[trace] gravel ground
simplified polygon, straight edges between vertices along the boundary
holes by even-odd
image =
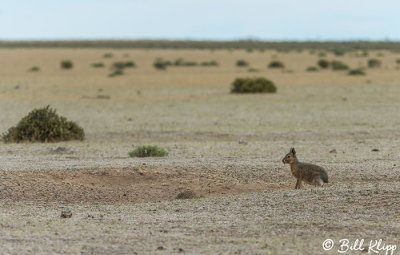
[[[114,51],[115,60],[102,60],[102,49],[90,50],[7,50],[1,49],[0,58],[0,132],[4,132],[35,107],[51,104],[62,115],[79,123],[86,131],[86,141],[49,144],[0,144],[0,254],[169,254],[173,253],[196,254],[337,254],[339,239],[365,239],[365,248],[371,240],[383,239],[386,244],[400,245],[399,203],[400,179],[400,124],[398,113],[400,99],[399,72],[394,63],[395,55],[387,52],[382,59],[385,67],[380,70],[368,70],[366,77],[350,77],[341,72],[323,71],[308,74],[304,69],[314,64],[319,57],[303,53],[248,53],[240,51],[127,51],[139,66],[122,77],[108,78],[109,69],[97,70],[90,67],[92,62],[121,60],[126,51]],[[306,185],[304,190],[294,190],[295,180],[280,159],[294,146],[301,161],[318,164],[327,169],[330,183],[320,189]],[[266,76],[278,83],[277,95],[232,95],[228,93],[229,84],[235,76]],[[170,60],[183,56],[188,60],[204,61],[214,59],[220,63],[220,67],[173,69],[162,72],[152,69],[151,62],[160,56]],[[155,144],[167,149],[170,155],[165,158],[129,158],[128,154],[136,145]],[[294,72],[271,71],[264,67],[273,54]],[[261,73],[249,74],[233,66],[237,59],[247,59]],[[59,62],[67,56],[73,60],[76,67],[70,71],[59,70]],[[197,196],[192,199],[175,199],[179,192],[192,190]],[[336,243],[330,252],[322,250],[322,242],[329,237]],[[340,59],[354,66],[361,62],[360,58],[347,56]],[[35,65],[42,67],[39,73],[27,73],[26,69]],[[72,212],[72,218],[61,218],[61,213],[67,210]],[[100,99],[97,95],[109,95],[109,99]],[[239,144],[240,138],[248,144]],[[357,250],[350,254],[363,254]]]

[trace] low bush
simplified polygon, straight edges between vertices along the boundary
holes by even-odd
[[[36,66],[34,66],[28,70],[31,72],[36,72],[40,71],[40,68]]]
[[[201,63],[201,66],[218,66],[219,65],[218,62],[214,61],[205,61]]]
[[[259,72],[259,70],[254,68],[250,68],[246,71],[251,72]]]
[[[396,63],[399,64],[400,64],[400,59],[396,59]]]
[[[329,68],[329,64],[330,65],[329,61],[328,61],[324,59],[320,59],[317,63],[317,65],[321,68],[325,69]]]
[[[112,58],[113,56],[113,54],[109,53],[105,53],[103,56],[103,58]]]
[[[235,79],[233,83],[232,82],[231,91],[233,93],[276,93],[277,89],[274,83],[271,81],[267,79],[261,77],[259,78],[239,78]]]
[[[101,68],[105,66],[103,63],[99,62],[97,63],[93,63],[91,66],[94,68]]]
[[[110,74],[109,73],[109,77],[112,77],[124,75],[124,73],[123,69],[116,69],[115,71]]]
[[[167,62],[161,59],[156,59],[154,63],[153,64],[154,67],[159,70],[166,70],[166,69],[170,64]]]
[[[247,67],[249,65],[247,61],[243,60],[237,60],[236,62],[236,66],[239,67]]]
[[[333,49],[332,52],[335,56],[341,56],[345,55],[346,51],[342,49]]]
[[[357,69],[353,69],[349,70],[348,75],[366,75],[366,74],[363,69],[359,68],[355,68]]]
[[[344,63],[340,61],[335,61],[337,60],[333,61],[332,60],[331,65],[332,69],[335,71],[348,70],[349,68],[349,66]]]
[[[380,68],[381,66],[381,61],[377,59],[369,59],[368,62],[368,67],[371,68]]]
[[[157,146],[148,145],[146,146],[141,146],[130,152],[129,151],[129,156],[132,157],[161,157],[168,156],[168,152],[164,149]]]
[[[274,60],[275,61],[271,61],[268,66],[270,68],[284,68],[284,64],[280,61]]]
[[[63,60],[65,61],[61,61],[61,68],[64,69],[72,69],[73,67],[73,62],[69,60]]]
[[[318,68],[314,66],[311,66],[307,68],[306,71],[309,72],[313,72],[318,71]]]
[[[136,67],[136,64],[132,61],[125,62],[119,61],[120,62],[115,62],[112,64],[112,68],[115,69],[119,69],[121,70],[125,68],[132,68]]]
[[[73,140],[83,140],[85,135],[84,130],[75,123],[76,122],[69,121],[64,117],[60,117],[56,112],[56,110],[50,108],[50,106],[38,109],[35,109],[26,116],[20,120],[16,127],[11,127],[5,134],[1,135],[4,142],[53,142]]]

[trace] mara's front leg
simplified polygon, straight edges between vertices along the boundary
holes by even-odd
[[[299,180],[298,178],[295,186],[295,189],[300,189],[302,185],[300,177]]]

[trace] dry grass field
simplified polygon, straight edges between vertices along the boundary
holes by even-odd
[[[344,237],[352,240],[365,238],[365,247],[370,240],[382,239],[387,244],[400,245],[400,114],[400,64],[395,64],[400,55],[387,51],[370,51],[368,57],[357,57],[353,52],[339,58],[329,53],[324,59],[343,61],[352,68],[366,67],[368,59],[375,58],[382,60],[382,68],[366,70],[366,76],[349,76],[346,71],[321,70],[317,72],[306,72],[307,67],[316,65],[319,56],[308,51],[285,53],[272,51],[214,50],[50,49],[0,49],[0,133],[5,132],[34,108],[50,105],[61,115],[77,122],[87,132],[85,141],[53,143],[0,143],[0,254],[320,254],[338,254],[338,241]],[[294,146],[301,161],[319,164],[327,169],[330,183],[320,189],[307,185],[301,190],[294,190],[295,179],[280,159]],[[235,77],[265,77],[275,82],[278,89],[276,94],[235,95],[228,92]],[[220,64],[216,67],[170,67],[164,71],[156,70],[152,64],[157,57],[170,60],[180,58],[198,62],[215,60]],[[157,145],[168,150],[170,156],[159,158],[130,158],[127,153],[138,145]],[[110,65],[117,61],[134,61],[138,67],[126,70],[124,75],[110,78]],[[283,70],[267,69],[267,63],[277,59],[286,64]],[[175,197],[184,190],[192,190],[198,197],[184,200]],[[323,250],[322,243],[327,237],[335,241],[335,247],[329,252]],[[64,70],[59,67],[62,60],[70,60],[75,64],[72,70]],[[250,67],[240,68],[234,65],[238,59],[248,60]],[[65,219],[60,217],[62,211],[69,209],[73,217]],[[104,62],[105,68],[92,68],[91,63]],[[28,72],[32,66],[40,67],[40,72]],[[104,58],[104,53],[111,53],[114,57]],[[247,72],[251,66],[259,72]],[[363,254],[357,250],[346,254]],[[248,144],[238,143],[240,138]]]

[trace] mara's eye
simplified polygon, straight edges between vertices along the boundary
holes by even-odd
[[[290,155],[286,156],[289,158],[290,158]]]

